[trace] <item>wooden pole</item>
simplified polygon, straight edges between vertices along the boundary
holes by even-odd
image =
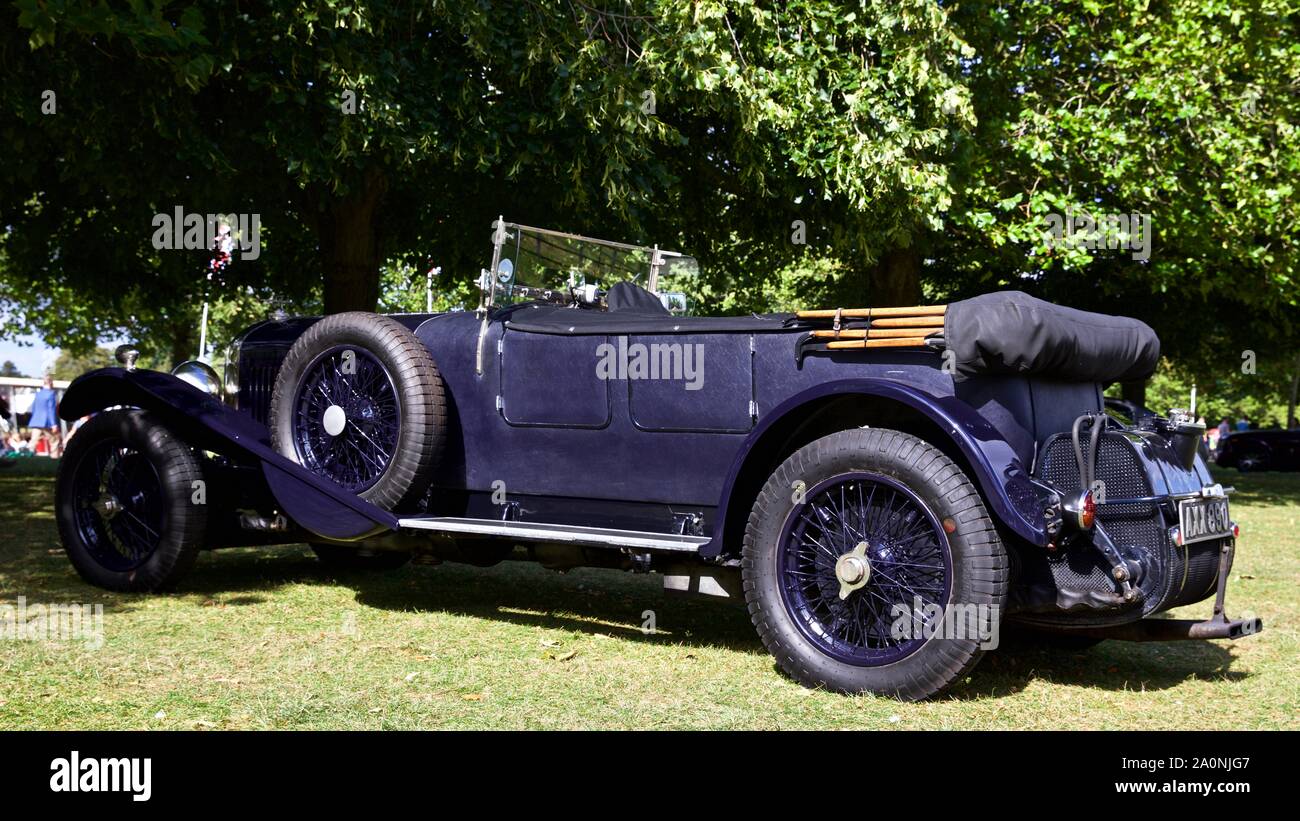
[[[925,337],[908,337],[903,338],[839,341],[833,341],[826,344],[829,349],[852,349],[898,347],[922,347],[926,345]]]
[[[814,338],[851,339],[872,338],[870,339],[913,337],[936,333],[938,329],[930,328],[900,328],[878,329],[873,328],[868,331],[861,329],[843,329],[837,332],[833,330],[815,330],[811,332]]]
[[[822,309],[798,311],[796,315],[800,318],[810,319],[821,318],[834,318],[837,314],[842,317],[847,318],[906,317],[919,316],[943,316],[946,312],[946,304],[935,306],[920,306],[850,309]]]
[[[872,319],[870,324],[874,328],[942,328],[944,324],[944,317],[937,316],[933,317],[916,317]]]

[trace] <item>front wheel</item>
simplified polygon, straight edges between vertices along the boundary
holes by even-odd
[[[193,451],[149,414],[139,410],[113,410],[95,415],[70,441],[60,463],[56,486],[56,517],[61,540],[73,566],[86,581],[108,590],[148,593],[174,585],[192,566],[203,543],[207,520],[201,468]]]
[[[831,434],[796,451],[769,478],[752,509],[745,535],[742,568],[747,606],[760,637],[783,670],[806,686],[853,693],[868,692],[910,700],[931,697],[961,678],[995,642],[1008,586],[1007,556],[975,486],[940,450],[913,436],[885,429],[857,429]]]

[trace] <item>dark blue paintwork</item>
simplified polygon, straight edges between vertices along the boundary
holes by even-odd
[[[59,407],[60,416],[68,422],[117,404],[142,408],[156,415],[167,427],[191,445],[260,464],[276,500],[290,518],[307,529],[330,539],[354,540],[396,529],[398,518],[306,470],[270,448],[268,430],[245,414],[230,408],[187,383],[167,374],[144,370],[127,371],[118,367],[91,371],[77,379],[69,387]]]
[[[670,531],[682,516],[698,518],[711,540],[700,553],[715,557],[739,542],[734,510],[747,514],[753,477],[772,469],[755,456],[828,401],[843,400],[866,413],[886,407],[925,421],[963,461],[992,511],[1011,531],[1035,545],[1048,542],[1042,514],[1052,492],[1030,479],[1036,448],[1080,413],[1102,407],[1098,386],[1001,377],[954,382],[934,351],[896,349],[793,355],[801,329],[758,319],[721,332],[703,320],[676,318],[660,332],[620,334],[608,314],[588,332],[578,309],[568,333],[541,333],[510,326],[507,312],[494,313],[482,345],[482,370],[475,369],[481,320],[473,313],[394,315],[429,348],[446,384],[451,423],[447,453],[435,473],[432,507],[447,515],[482,515],[475,499],[502,484],[524,520]],[[299,524],[329,538],[358,538],[395,525],[393,517],[318,479],[270,450],[263,425],[276,365],[314,319],[304,318],[255,325],[242,339],[240,413],[235,414],[167,375],[111,369],[86,376],[70,389],[64,403],[72,416],[112,404],[138,404],[156,411],[192,442],[214,441],[262,464],[279,505]],[[702,378],[662,380],[602,379],[596,370],[602,351],[637,344],[687,345],[701,357]]]

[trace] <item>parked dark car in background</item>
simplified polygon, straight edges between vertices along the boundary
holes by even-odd
[[[117,367],[84,374],[67,392],[60,412],[69,420],[104,409],[70,443],[57,484],[57,519],[68,556],[85,579],[112,590],[151,591],[178,583],[201,549],[256,543],[311,543],[324,562],[391,569],[412,558],[486,565],[519,558],[551,568],[600,567],[661,574],[665,589],[745,604],[762,641],[789,675],[808,686],[920,700],[965,677],[1008,620],[1064,635],[1068,640],[1234,638],[1260,630],[1258,619],[1228,620],[1223,601],[1237,537],[1226,490],[1214,482],[1199,451],[1204,426],[1177,412],[1124,425],[1103,412],[1103,384],[1150,375],[1160,355],[1156,336],[1142,322],[1061,308],[1017,292],[995,293],[945,306],[813,310],[765,316],[689,317],[685,288],[695,261],[661,249],[606,242],[498,221],[478,310],[386,316],[358,312],[261,322],[232,344],[224,381],[203,363],[187,363],[171,374]],[[1198,622],[1148,617],[1214,596],[1214,617]]]
[[[1241,471],[1300,471],[1300,430],[1269,429],[1234,432],[1223,439],[1219,445],[1216,462],[1220,467],[1235,468]]]

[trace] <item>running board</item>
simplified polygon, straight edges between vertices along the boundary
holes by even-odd
[[[653,551],[684,552],[694,553],[710,541],[709,537],[555,524],[446,517],[401,518],[398,523],[400,528],[512,538],[521,541],[579,544],[606,547],[625,547]]]

